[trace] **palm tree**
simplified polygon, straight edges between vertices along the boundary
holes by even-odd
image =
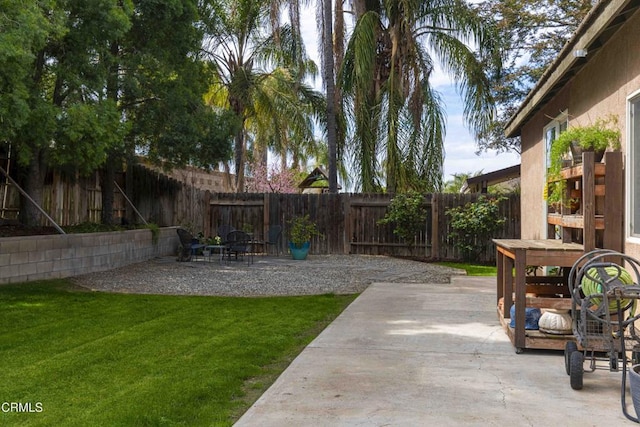
[[[332,14],[332,0],[318,0],[314,2],[310,0],[271,0],[271,15],[272,25],[275,29],[279,26],[282,6],[287,8],[293,36],[299,40],[299,45],[303,46],[300,30],[300,18],[301,4],[316,3],[317,11],[318,30],[321,36],[321,46],[320,53],[323,82],[327,100],[333,100],[326,103],[325,124],[327,139],[325,161],[328,166],[329,182],[329,191],[337,194],[337,177],[339,173],[344,180],[343,172],[345,168],[341,161],[341,150],[344,143],[344,127],[342,117],[340,88],[335,86],[336,69],[340,68],[344,54],[344,39],[345,29],[343,5],[345,0],[335,0],[335,10]]]
[[[313,132],[317,122],[324,123],[322,113],[325,108],[325,100],[323,96],[298,80],[287,68],[277,68],[265,77],[255,95],[252,106],[252,116],[248,118],[245,126],[252,138],[254,160],[261,160],[266,165],[267,150],[271,149],[275,153],[279,155],[282,161],[281,170],[287,169],[286,159],[291,158],[294,167],[307,162],[307,157],[306,153],[317,152],[319,142],[315,140]]]
[[[467,180],[470,178],[478,176],[482,174],[482,171],[478,171],[473,173],[470,172],[453,174],[453,179],[445,182],[443,190],[444,193],[460,193]]]
[[[323,6],[322,13],[323,11],[323,57],[324,61],[323,74],[323,79],[325,87],[327,100],[326,107],[328,153],[329,181],[329,192],[334,194],[338,192],[337,181],[337,133],[335,81],[334,60],[334,48],[332,2],[331,0],[322,0]]]
[[[298,39],[290,26],[277,27],[277,31],[266,33],[271,24],[271,0],[220,0],[209,2],[206,12],[207,52],[210,59],[213,82],[208,98],[209,104],[231,109],[238,117],[242,125],[235,138],[234,149],[235,187],[238,192],[244,191],[244,174],[248,156],[249,142],[253,143],[257,157],[266,158],[266,149],[271,146],[282,152],[285,158],[288,148],[299,139],[312,142],[313,118],[318,119],[324,105],[323,97],[301,81],[303,77],[314,71],[314,65],[306,59]]]
[[[471,7],[459,0],[438,0],[426,2],[417,0],[356,1],[357,22],[348,44],[339,82],[344,93],[345,111],[351,111],[350,121],[352,127],[351,148],[359,175],[359,183],[363,191],[380,191],[385,185],[388,192],[404,190],[438,191],[442,184],[442,167],[444,156],[445,115],[442,102],[430,81],[436,62],[455,80],[465,102],[464,116],[471,130],[478,133],[488,125],[494,114],[493,102],[486,70],[499,68],[499,57],[496,52],[493,28],[482,21]]]

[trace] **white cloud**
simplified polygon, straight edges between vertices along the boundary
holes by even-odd
[[[430,76],[430,80],[431,84],[436,90],[440,90],[444,87],[452,87],[453,85],[452,80],[437,64],[433,72]]]
[[[301,18],[301,35],[304,41],[307,53],[312,60],[319,66],[320,64],[320,57],[319,53],[320,39],[317,31],[317,27],[315,17],[315,10],[305,5]]]

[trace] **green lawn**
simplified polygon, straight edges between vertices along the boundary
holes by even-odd
[[[0,402],[19,403],[24,411],[30,403],[31,412],[5,412],[8,405],[4,403],[0,415],[0,425],[113,426],[231,425],[310,341],[356,297],[331,295],[303,297],[239,298],[130,295],[98,293],[72,289],[67,281],[60,280],[0,287],[0,360],[2,364],[2,379],[0,383]]]
[[[450,267],[461,269],[466,271],[468,276],[494,276],[497,274],[497,270],[496,266],[479,265],[473,264],[450,262],[441,262],[437,264]]]

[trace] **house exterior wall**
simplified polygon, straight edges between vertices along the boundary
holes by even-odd
[[[588,125],[596,119],[612,114],[618,117],[622,138],[622,149],[625,154],[627,134],[627,97],[640,89],[640,13],[635,13],[619,30],[589,61],[561,92],[528,122],[522,127],[522,228],[521,233],[523,239],[545,238],[546,224],[541,210],[544,205],[543,194],[545,167],[543,133],[543,128],[565,108],[569,114],[569,126]],[[626,239],[624,252],[633,257],[640,258],[640,242]]]
[[[612,114],[618,116],[623,137],[623,148],[625,144],[626,114],[626,97],[640,88],[640,23],[640,13],[636,13],[609,41],[583,69],[576,77],[573,86],[571,99],[570,124],[577,125],[589,124],[596,118]]]

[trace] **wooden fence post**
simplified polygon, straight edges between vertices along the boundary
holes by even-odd
[[[212,234],[211,219],[211,192],[207,189],[204,194],[203,200],[202,205],[203,203],[203,210],[204,214],[203,223],[203,232],[209,235],[207,237],[214,237],[216,234]]]
[[[431,206],[432,212],[432,225],[431,248],[431,258],[436,260],[440,258],[440,236],[439,217],[440,213],[439,211],[440,199],[439,194],[433,194],[432,202]]]
[[[619,217],[624,217],[624,213],[619,212],[620,206],[624,206],[624,166],[621,152],[607,152],[605,155],[605,186],[606,190],[605,195],[604,219],[605,223],[603,241],[604,248],[611,249],[621,252],[623,251],[624,233],[623,223]]]
[[[262,237],[262,241],[266,242],[269,238],[268,234],[270,225],[270,200],[269,193],[264,193],[263,198],[263,218]],[[267,245],[265,244],[265,249]]]
[[[351,249],[350,240],[351,242],[351,194],[345,194],[341,196],[343,206],[344,218],[344,237],[343,254],[349,254]]]

